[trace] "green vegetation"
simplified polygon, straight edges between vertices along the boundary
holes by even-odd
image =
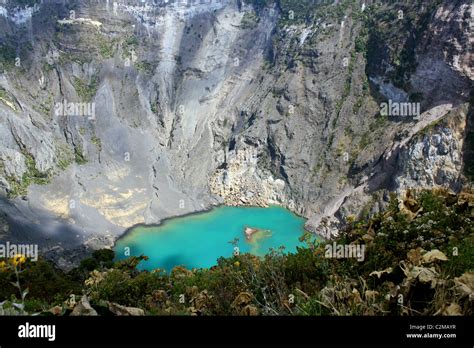
[[[16,52],[15,48],[7,44],[2,44],[0,47],[0,71],[4,70],[8,70],[13,68],[15,64]]]
[[[135,52],[136,55],[138,50],[139,44],[139,40],[136,36],[132,35],[133,36],[128,36],[123,40],[122,45],[122,59],[132,59],[132,52]]]
[[[4,88],[0,87],[0,98],[7,98],[7,92]]]
[[[150,104],[150,108],[152,112],[152,113],[157,114],[159,113],[158,108],[159,106],[157,101],[152,101]]]
[[[97,92],[98,86],[98,78],[94,75],[89,83],[81,79],[77,78],[74,79],[74,87],[78,95],[82,100],[82,102],[90,102],[93,98]]]
[[[36,163],[34,159],[30,154],[25,152],[24,154],[25,158],[25,162],[27,167],[27,172],[23,175],[22,182],[27,185],[29,185],[33,183],[39,185],[44,185],[49,183],[50,177],[48,173],[43,173],[39,171],[36,167]]]
[[[257,14],[255,12],[251,11],[252,12],[246,12],[243,17],[240,24],[241,28],[246,29],[251,29],[255,28],[258,24],[260,19],[259,18]]]
[[[413,93],[412,93],[409,98],[410,102],[417,103],[415,102],[420,102],[420,104],[423,100],[423,93],[417,92]]]
[[[83,153],[82,145],[81,147],[80,145],[75,147],[74,152],[75,163],[81,165],[85,164],[88,162]]]
[[[101,35],[97,35],[97,43],[100,55],[105,59],[108,59],[113,58],[115,52],[116,40],[105,37]]]
[[[50,96],[47,101],[41,102],[40,102],[37,104],[32,106],[33,109],[40,114],[46,117],[46,118],[50,118],[51,116],[51,105],[53,104],[52,99],[52,97]]]
[[[43,71],[48,73],[52,71],[53,71],[53,64],[50,65],[48,62],[44,62],[46,63],[43,63],[42,68]]]
[[[421,135],[428,135],[432,134],[435,129],[443,123],[443,118],[441,118],[439,119],[434,121],[429,124],[422,129],[419,133]]]
[[[367,25],[363,25],[363,26],[360,31],[359,34],[355,40],[355,52],[364,54],[365,55],[367,54],[368,44],[369,32],[369,28]],[[362,17],[363,21],[367,21],[366,17]]]
[[[341,97],[337,102],[335,108],[336,117],[333,120],[332,124],[333,128],[335,128],[337,124],[338,118],[339,120],[341,110],[344,104],[344,103],[349,96],[351,92],[352,81],[353,77],[352,77],[356,60],[357,59],[356,54],[357,53],[352,52],[350,58],[348,62],[348,71],[344,85],[344,87],[343,92]]]
[[[392,81],[396,87],[409,91],[411,87],[409,81],[417,66],[416,59],[416,51],[430,21],[431,17],[438,7],[440,0],[428,2],[417,0],[402,5],[395,8],[385,3],[376,3],[368,7],[364,20],[367,38],[361,37],[357,47],[366,53],[367,63],[367,73],[372,76],[384,71],[383,62],[389,62],[394,68],[387,77]]]
[[[124,44],[124,48],[128,49],[135,48],[139,46],[139,41],[137,37],[133,35],[132,36],[128,36],[124,41],[123,46]]]
[[[313,167],[312,172],[312,177],[316,176],[321,170],[323,165],[321,158],[320,158],[315,166]]]
[[[100,152],[102,149],[102,144],[101,139],[96,136],[94,136],[91,138],[91,142],[96,146],[98,151]]]
[[[72,295],[86,295],[94,308],[101,314],[109,314],[106,302],[141,308],[149,315],[402,315],[474,315],[474,307],[468,296],[473,293],[474,267],[474,191],[467,190],[457,195],[446,191],[431,191],[409,192],[398,200],[394,195],[388,209],[372,217],[357,220],[353,217],[347,218],[347,225],[334,240],[338,245],[365,245],[365,260],[326,257],[325,244],[307,232],[301,239],[309,245],[293,254],[285,254],[281,248],[262,258],[246,254],[218,260],[218,264],[210,269],[188,270],[177,266],[169,275],[160,269],[150,272],[136,270],[138,263],[147,261],[147,256],[135,257],[114,263],[112,250],[96,251],[91,258],[82,261],[79,267],[66,274],[58,270],[44,260],[37,262],[26,261],[19,279],[23,289],[30,289],[25,303],[29,313],[44,312],[53,306],[58,306],[57,315],[70,314],[72,307],[68,300]],[[0,277],[0,298],[10,299],[18,292],[12,284],[15,274],[4,265]]]
[[[58,167],[62,170],[66,170],[73,162],[75,158],[74,154],[73,153],[70,148],[66,145],[61,145],[57,147],[57,153],[56,155],[58,159],[57,163]]]
[[[368,131],[363,134],[362,135],[359,144],[359,148],[360,150],[364,150],[371,142],[371,131]]]
[[[299,1],[285,0],[280,0],[279,4],[282,14],[280,21],[281,26],[287,25],[291,25],[303,23],[307,22],[312,20],[315,13],[316,8],[314,0],[303,0]]]
[[[16,178],[9,176],[6,179],[10,187],[7,197],[11,199],[20,196],[26,195],[27,191],[27,186],[22,184],[22,182],[17,180]]]
[[[7,180],[10,186],[10,190],[8,193],[8,198],[14,198],[20,196],[26,195],[28,187],[32,184],[45,185],[49,183],[51,178],[51,173],[49,172],[45,173],[41,172],[36,168],[36,164],[35,160],[32,155],[24,151],[23,154],[25,158],[25,163],[27,168],[20,181],[12,177],[7,177]]]
[[[351,0],[345,0],[339,1],[337,5],[334,5],[334,1],[330,0],[301,0],[297,1],[291,0],[250,0],[245,2],[252,4],[258,15],[265,7],[276,6],[280,11],[280,27],[287,25],[292,25],[312,22],[317,18],[324,18],[327,20],[335,20],[340,21],[347,12],[350,6],[354,10],[359,9],[359,5],[357,1]]]
[[[152,74],[154,71],[154,65],[151,63],[147,61],[140,61],[135,64],[136,68],[141,72],[148,74]]]
[[[93,60],[91,55],[83,55],[77,52],[61,52],[60,56],[59,57],[59,63],[60,65],[64,65],[71,62],[74,62],[80,65],[87,64],[85,63],[89,63]]]
[[[58,161],[58,167],[62,170],[66,170],[69,165],[73,162],[66,158],[60,158]]]
[[[264,9],[263,8],[275,3],[277,1],[275,0],[248,0],[247,3],[253,5],[254,8],[258,10]]]

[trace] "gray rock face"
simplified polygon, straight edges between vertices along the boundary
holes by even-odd
[[[68,5],[61,1],[48,1],[29,9],[20,18],[13,8],[0,7],[0,38],[6,51],[15,44],[31,49],[19,51],[20,65],[6,64],[0,77],[0,192],[4,195],[0,207],[11,227],[5,239],[37,241],[47,254],[67,269],[87,250],[110,246],[129,226],[145,223],[157,223],[166,218],[206,209],[218,204],[255,205],[281,204],[308,218],[308,229],[322,233],[348,215],[356,212],[378,192],[403,188],[445,185],[456,189],[462,181],[463,120],[467,117],[466,99],[473,76],[467,59],[468,33],[466,18],[473,10],[467,1],[445,2],[436,11],[423,41],[432,43],[419,46],[417,68],[411,78],[413,90],[431,96],[423,102],[425,112],[419,120],[400,121],[377,117],[380,107],[379,93],[407,97],[409,93],[395,89],[381,76],[365,76],[366,57],[355,50],[355,42],[363,25],[349,9],[342,18],[321,15],[311,24],[279,23],[280,14],[275,6],[259,10],[255,18],[252,6],[235,0],[183,5],[178,2],[103,1],[77,1]],[[443,119],[457,119],[424,135],[417,135],[433,122]]]
[[[446,186],[456,191],[458,191],[462,182],[460,176],[462,165],[461,152],[461,148],[463,141],[461,134],[455,134],[454,130],[446,127],[439,126],[434,134],[428,134],[420,138],[412,143],[410,148],[400,154],[398,176],[395,180],[398,188],[407,188],[420,186],[425,187]]]

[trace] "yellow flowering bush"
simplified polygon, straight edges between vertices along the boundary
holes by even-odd
[[[21,301],[20,303],[13,302],[10,304],[14,307],[9,308],[12,310],[5,312],[7,309],[3,305],[1,309],[4,313],[12,315],[13,314],[25,314],[24,308],[25,302],[25,298],[28,293],[29,289],[22,289],[20,282],[20,275],[23,271],[20,267],[27,262],[27,257],[21,254],[17,254],[17,255],[5,260],[0,261],[0,271],[2,272],[13,271],[16,277],[16,281],[10,283],[18,289],[20,295]]]
[[[0,261],[0,272],[3,272],[7,270],[7,263],[4,261]]]
[[[15,266],[19,266],[25,263],[26,261],[26,257],[23,255],[19,254],[17,255],[16,255],[12,258],[11,259],[12,264]]]
[[[25,256],[21,254],[18,254],[10,258],[0,261],[0,271],[4,272],[9,270],[13,270],[14,271],[16,267],[19,270],[21,267],[21,265],[25,264],[27,260],[26,256]]]

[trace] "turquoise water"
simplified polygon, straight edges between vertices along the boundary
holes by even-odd
[[[160,268],[169,271],[176,266],[184,266],[189,269],[198,268],[208,268],[216,265],[218,257],[230,257],[236,251],[230,241],[239,238],[238,247],[240,253],[251,253],[258,256],[262,256],[268,253],[271,248],[277,248],[284,246],[286,252],[295,252],[297,246],[304,245],[299,240],[304,230],[305,220],[287,210],[280,207],[273,206],[268,208],[238,207],[220,207],[208,212],[171,219],[158,226],[140,226],[135,228],[118,241],[115,248],[117,259],[122,259],[127,257],[123,252],[129,248],[130,256],[145,255],[149,257],[148,261],[142,262],[139,268],[149,270]],[[257,228],[261,230],[248,241],[244,233],[245,227]]]

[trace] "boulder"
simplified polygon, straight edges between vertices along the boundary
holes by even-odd
[[[118,316],[144,316],[145,314],[144,310],[139,308],[123,306],[115,303],[109,302],[107,300],[108,307],[110,311],[114,314]]]
[[[70,315],[73,316],[98,316],[97,312],[93,309],[89,302],[88,298],[85,294],[75,307]]]

